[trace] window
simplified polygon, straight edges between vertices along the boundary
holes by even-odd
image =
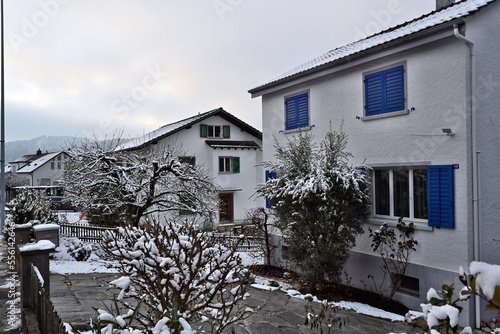
[[[179,156],[178,159],[181,163],[185,163],[190,165],[194,167],[196,162],[196,160],[195,156]]]
[[[200,124],[200,137],[205,138],[222,138],[226,139],[230,138],[230,126],[228,125],[222,125],[224,126],[216,125],[212,125]]]
[[[54,170],[55,168],[55,159],[52,159],[51,162],[51,169]]]
[[[41,178],[39,181],[39,186],[50,186],[51,184],[51,179],[49,178]]]
[[[364,76],[365,102],[365,116],[372,116],[399,111],[405,110],[405,81],[404,74],[405,72],[404,65],[400,65],[395,67],[369,74]]]
[[[240,171],[240,164],[239,157],[219,157],[219,172],[222,173],[239,173]]]
[[[403,275],[399,275],[398,273],[398,275],[400,279],[400,286],[398,290],[399,292],[414,296],[419,296],[419,290],[420,292],[419,285],[419,279],[414,277]]]
[[[268,170],[266,170],[265,173],[265,180],[266,182],[272,179],[275,179],[276,177],[276,173],[272,172]],[[266,198],[266,208],[272,208],[273,203],[272,202],[270,199]]]
[[[454,192],[453,165],[414,167],[408,168],[404,167],[398,168],[374,169],[373,178],[373,191],[374,215],[387,216],[396,218],[403,217],[413,219],[427,220],[429,226],[443,228],[454,228]]]
[[[308,92],[285,98],[285,130],[291,130],[309,126],[309,94]]]
[[[427,219],[427,196],[426,167],[420,168],[406,168],[374,169],[374,207],[376,215],[390,216],[396,218],[403,217],[415,219]]]

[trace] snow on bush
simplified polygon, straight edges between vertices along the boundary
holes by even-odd
[[[182,321],[194,324],[214,333],[220,333],[231,324],[250,315],[252,311],[236,304],[247,296],[248,270],[243,267],[241,258],[236,254],[237,244],[227,247],[225,238],[201,231],[192,223],[183,223],[167,222],[163,225],[156,223],[143,227],[119,228],[116,234],[109,231],[104,240],[104,248],[118,259],[121,265],[120,271],[124,276],[129,277],[130,281],[122,279],[113,283],[125,289],[132,287],[136,290],[130,295],[144,304],[146,309],[139,311],[138,320],[148,329],[154,329],[162,319],[167,318],[166,323],[173,333],[182,333],[187,330]]]
[[[319,147],[314,144],[312,135],[308,133],[301,133],[291,138],[283,145],[275,144],[275,162],[263,162],[263,166],[275,176],[257,188],[257,193],[271,202],[273,214],[277,217],[276,226],[281,229],[288,247],[288,254],[291,260],[305,276],[310,284],[320,284],[325,280],[339,280],[342,269],[347,259],[349,250],[355,245],[356,237],[363,232],[363,224],[369,220],[369,199],[368,186],[364,169],[348,166],[348,159],[351,155],[346,151],[347,137],[344,132],[335,132],[330,129],[326,134]]]
[[[459,273],[459,278],[465,287],[461,289],[458,297],[454,299],[454,284],[448,285],[444,284],[441,291],[437,291],[431,287],[427,293],[428,304],[421,304],[423,311],[427,318],[427,322],[432,333],[440,333],[433,329],[435,327],[446,330],[448,334],[450,329],[455,334],[458,329],[458,319],[462,308],[456,303],[467,300],[471,295],[479,296],[482,299],[488,302],[486,309],[500,311],[500,266],[476,261],[470,263],[470,274],[466,273],[464,269],[460,266]],[[471,327],[465,327],[461,334],[472,333]]]

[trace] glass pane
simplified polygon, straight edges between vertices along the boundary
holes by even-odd
[[[223,157],[219,157],[219,172],[223,172],[225,171],[224,169],[225,167],[224,162],[225,164],[225,159]]]
[[[214,135],[214,126],[208,126],[208,135],[209,139],[211,136],[213,139]]]
[[[231,158],[226,157],[225,159],[224,157],[225,163],[225,172],[230,172],[231,170]]]
[[[212,136],[218,138],[221,137],[221,126],[214,126],[214,136]]]
[[[375,213],[382,215],[390,215],[389,194],[389,170],[375,170]]]
[[[414,187],[413,191],[414,203],[413,202],[414,208],[414,218],[428,219],[427,210],[427,169],[414,169],[413,174],[413,181]]]
[[[395,169],[393,172],[393,179],[394,211],[394,217],[409,217],[409,169]]]

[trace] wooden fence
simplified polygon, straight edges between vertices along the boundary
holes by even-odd
[[[49,295],[43,286],[43,284],[40,280],[36,267],[31,264],[31,287],[33,307],[32,309],[35,311],[36,319],[41,333],[65,334],[66,330],[61,319],[55,310]]]
[[[83,241],[97,243],[101,241],[103,233],[107,231],[115,231],[117,228],[106,227],[90,226],[86,224],[61,224],[60,231],[61,236],[76,237]],[[217,239],[222,243],[229,247],[233,246],[235,243],[239,243],[237,248],[239,252],[251,252],[260,250],[261,238],[248,236],[243,238],[243,241],[239,236],[235,236],[219,233],[214,233],[213,237]]]
[[[60,232],[61,236],[76,237],[83,241],[96,243],[102,241],[102,236],[104,232],[109,231],[113,231],[117,228],[109,227],[90,226],[86,224],[80,224],[76,223],[74,224],[60,224]]]

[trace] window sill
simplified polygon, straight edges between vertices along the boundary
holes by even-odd
[[[403,110],[401,111],[391,112],[379,114],[378,115],[366,116],[361,117],[361,120],[364,121],[368,121],[376,119],[391,117],[405,115],[409,114],[409,110]]]
[[[281,133],[288,134],[295,133],[303,131],[309,131],[315,126],[313,125],[305,127],[304,127],[293,129],[288,130],[284,130],[280,131]]]
[[[371,220],[370,219],[370,224],[379,226],[385,223],[390,227],[396,227],[398,220],[397,218],[389,217],[387,217],[373,216]],[[405,223],[410,223],[411,221],[414,225],[415,230],[426,231],[432,232],[435,228],[428,226],[428,225],[427,221],[420,220],[420,221],[415,220],[405,219]]]

